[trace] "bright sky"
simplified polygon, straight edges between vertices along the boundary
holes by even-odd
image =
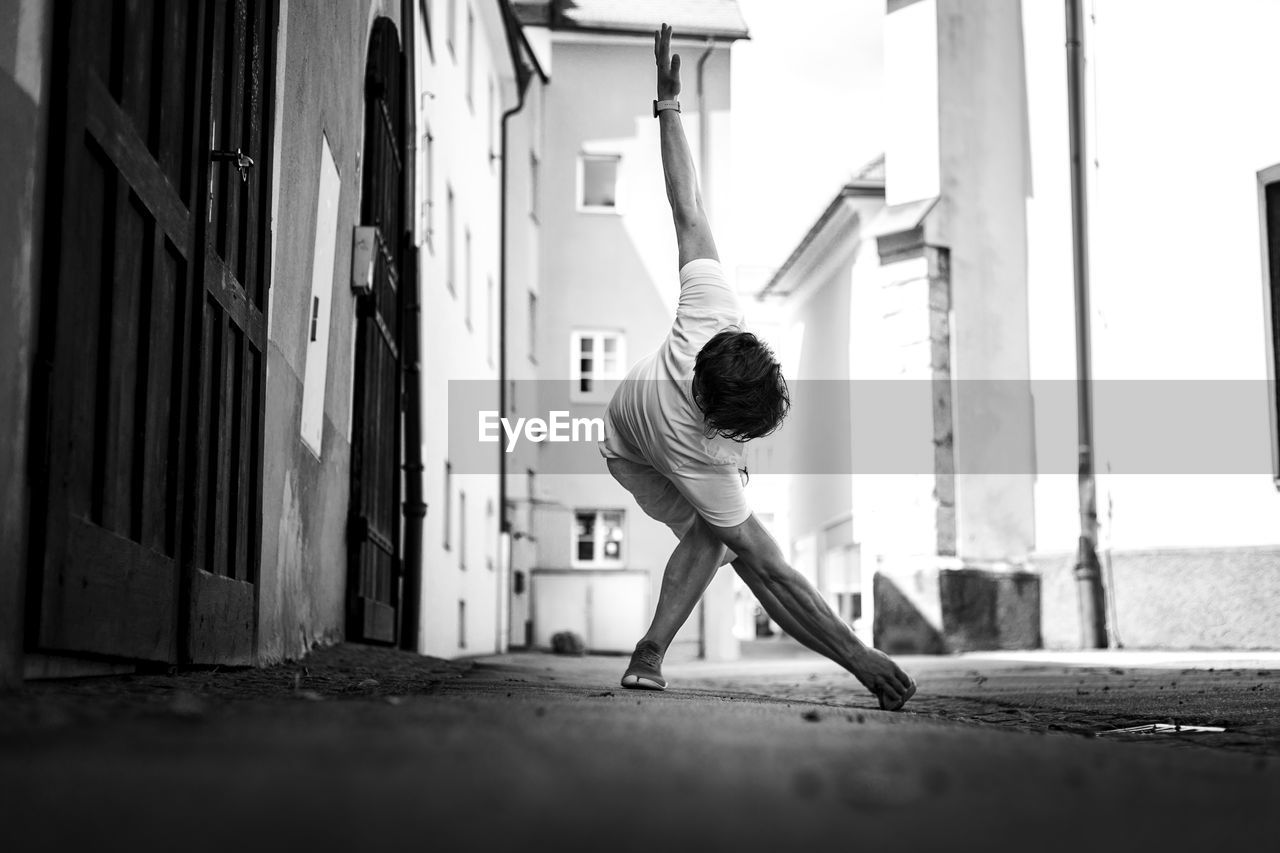
[[[882,24],[885,0],[738,0],[752,37],[734,44],[732,55],[732,189],[738,220],[728,224],[736,238],[735,264],[739,288],[751,291],[764,284],[781,265],[846,180],[865,163],[883,152]]]

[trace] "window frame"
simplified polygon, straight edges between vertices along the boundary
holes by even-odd
[[[540,223],[538,211],[540,188],[540,172],[541,160],[536,150],[530,149],[529,154],[529,216],[536,225]]]
[[[575,507],[572,512],[570,520],[570,541],[571,545],[570,564],[572,568],[599,569],[626,569],[629,550],[628,545],[627,514],[625,509],[613,507]],[[577,527],[579,515],[593,513],[595,517],[595,531],[604,531],[603,515],[616,513],[619,517],[618,529],[622,530],[622,556],[615,559],[607,558],[602,555],[603,539],[598,537],[593,541],[593,558],[589,560],[580,559],[578,555],[579,540]]]
[[[447,289],[451,295],[456,298],[457,294],[456,277],[456,252],[455,248],[456,212],[456,203],[454,191],[451,184],[446,183],[446,222],[445,226],[446,278]]]
[[[573,329],[570,335],[570,400],[576,402],[606,402],[613,386],[608,383],[616,383],[624,378],[627,369],[626,348],[626,337],[623,331],[615,329]],[[607,337],[617,340],[616,348],[617,368],[613,375],[601,375],[594,365],[604,351],[604,341]],[[581,342],[588,337],[593,341],[593,370],[591,376],[593,387],[589,390],[582,390],[580,386],[582,378],[581,363]]]
[[[466,42],[465,95],[470,112],[475,115],[475,15],[471,5],[468,1],[466,5]]]
[[[579,152],[577,159],[577,185],[575,203],[577,212],[582,213],[601,215],[620,215],[622,211],[622,199],[619,191],[622,154],[613,152],[585,152]],[[614,202],[613,206],[601,205],[587,205],[584,198],[586,164],[587,160],[611,160],[615,161],[614,190]]]
[[[451,545],[452,509],[452,468],[451,463],[447,458],[444,462],[445,472],[444,477],[442,514],[443,518],[443,539],[442,544],[443,550],[448,551],[452,550]]]

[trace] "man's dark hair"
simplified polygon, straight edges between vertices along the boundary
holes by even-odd
[[[790,407],[789,392],[779,364],[768,346],[752,333],[735,330],[727,330],[717,334],[706,343],[696,357],[692,388],[695,402],[704,414],[708,437],[717,435],[740,442],[767,435],[779,428]]]

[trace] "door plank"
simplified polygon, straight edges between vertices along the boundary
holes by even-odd
[[[140,518],[134,486],[135,416],[137,412],[139,323],[146,277],[148,273],[144,241],[148,224],[128,186],[117,180],[115,184],[116,201],[111,283],[104,293],[102,312],[104,334],[99,357],[99,398],[103,403],[96,428],[97,486],[101,525],[119,534],[136,540]]]
[[[185,257],[191,255],[190,214],[177,193],[155,161],[147,154],[144,140],[138,135],[130,120],[112,100],[104,84],[93,75],[88,75],[84,82],[88,90],[86,94],[86,127],[109,157],[123,179],[141,199],[148,211],[163,225],[165,233]]]
[[[232,665],[248,665],[252,663],[255,636],[254,617],[254,584],[196,569],[192,578],[192,598],[200,604],[192,613],[188,654],[192,662],[216,662]]]
[[[67,526],[67,558],[45,586],[40,624],[40,642],[43,647],[121,656],[143,660],[163,661],[176,659],[176,565],[170,558],[84,520],[72,517]]]

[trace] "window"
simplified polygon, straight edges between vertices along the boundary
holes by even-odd
[[[447,185],[446,196],[446,233],[444,237],[446,244],[446,282],[450,294],[456,296],[456,285],[455,280],[456,268],[454,228],[455,208],[455,201],[452,187]]]
[[[486,353],[489,366],[493,368],[495,361],[495,291],[495,287],[493,277],[489,275],[486,282]]]
[[[419,0],[419,15],[425,36],[425,40],[429,55],[434,62],[434,50],[432,41],[431,30],[430,9],[431,3],[427,0]]]
[[[622,566],[624,550],[624,512],[620,510],[600,510],[588,509],[575,511],[573,564],[579,566]]]
[[[536,222],[538,218],[539,182],[539,171],[540,161],[536,153],[532,149],[529,153],[529,166],[530,170],[529,177],[529,215]]]
[[[528,357],[530,362],[535,364],[537,363],[536,352],[537,330],[537,294],[531,291],[528,294]]]
[[[443,548],[448,551],[451,547],[451,517],[452,473],[451,463],[445,460],[443,499]]]
[[[1269,411],[1271,424],[1272,466],[1273,482],[1280,489],[1280,397],[1277,393],[1277,381],[1280,377],[1280,164],[1258,172],[1260,213],[1263,234],[1264,278],[1263,300],[1267,330],[1267,372],[1270,401]]]
[[[579,210],[585,211],[614,212],[617,207],[617,181],[620,155],[582,154],[579,163],[579,181],[580,187]]]
[[[466,507],[466,492],[459,491],[459,525],[458,546],[459,569],[465,571],[467,567],[467,531],[468,521]]]
[[[469,107],[474,115],[474,107],[475,47],[474,30],[475,26],[474,15],[469,4],[467,8],[466,33],[466,98]]]
[[[457,24],[457,0],[447,0],[446,11],[446,41],[451,57],[456,63],[456,56],[455,47]]]
[[[469,227],[465,229],[463,262],[464,268],[464,318],[468,330],[472,330],[472,297],[473,293],[472,282],[472,237]]]
[[[466,604],[465,600],[458,600],[458,648],[463,649],[467,648],[466,613]]]
[[[605,381],[622,379],[624,371],[624,341],[622,335],[616,332],[576,331],[572,333],[570,377],[572,381],[571,394],[572,399],[591,399],[599,396],[602,390],[599,385]]]
[[[496,149],[496,89],[494,80],[491,75],[488,81],[488,109],[487,113],[488,131],[489,166],[492,171],[498,155]]]
[[[422,198],[420,213],[421,221],[421,241],[426,243],[428,247],[433,249],[434,169],[435,164],[434,149],[434,139],[429,126],[424,124],[424,131],[421,144],[423,153]]]

